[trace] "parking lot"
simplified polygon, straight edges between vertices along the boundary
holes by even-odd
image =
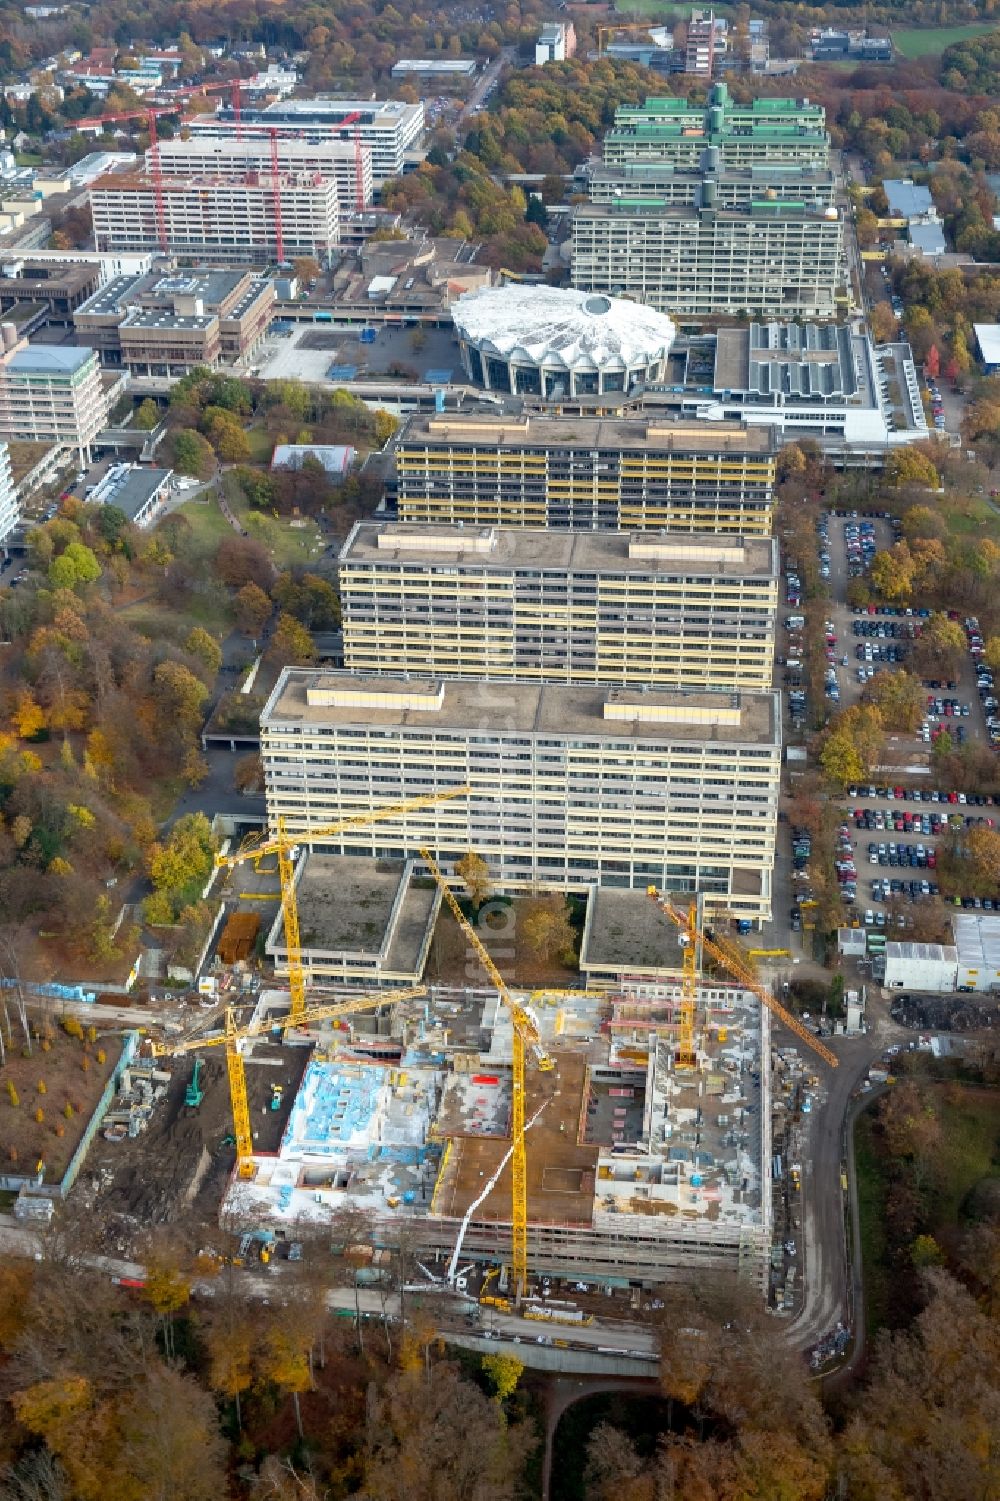
[[[916,906],[938,899],[938,850],[941,839],[979,824],[1000,825],[1000,799],[932,786],[932,754],[937,737],[946,732],[957,746],[972,741],[1000,744],[1000,718],[993,675],[983,662],[984,639],[974,616],[961,619],[968,649],[953,679],[923,679],[925,716],[915,732],[895,732],[886,737],[886,763],[894,769],[881,784],[846,789],[834,856],[846,919],[899,936],[915,926]],[[826,714],[858,703],[866,685],[878,672],[906,669],[930,609],[925,607],[849,606],[845,600],[851,579],[865,576],[876,552],[888,548],[900,534],[898,524],[885,514],[824,513],[819,522],[817,542],[821,573],[831,589],[824,620]],[[778,643],[778,681],[784,687],[790,740],[805,738],[816,719],[805,688],[805,621],[801,581],[793,559],[786,565],[785,608]],[[779,932],[786,927],[780,906],[787,892],[792,935],[802,930],[813,881],[811,842],[803,829],[780,832],[775,887]],[[1000,902],[958,895],[958,905],[1000,911]],[[787,886],[780,867],[788,860]],[[935,904],[928,917],[943,910]]]

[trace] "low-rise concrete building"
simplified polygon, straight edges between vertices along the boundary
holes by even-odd
[[[387,865],[360,858],[305,853],[300,856],[296,872],[296,891],[303,965],[308,983],[357,982],[399,987],[418,983],[422,978],[442,897],[437,886],[416,885],[414,860]],[[288,973],[288,955],[283,916],[279,911],[265,945],[279,975]]]
[[[112,506],[121,511],[130,523],[143,530],[152,525],[161,512],[170,492],[170,483],[173,473],[173,469],[159,469],[125,465],[115,465],[110,468],[105,476],[89,497],[89,503]]]
[[[272,316],[275,298],[273,281],[245,271],[222,271],[118,276],[76,309],[73,321],[79,338],[98,351],[105,366],[124,367],[140,375],[180,375],[196,366],[230,365],[249,358],[264,338]]]
[[[887,942],[884,955],[877,955],[873,961],[873,975],[886,989],[909,989],[928,992],[951,992],[955,991],[958,966],[958,950],[955,946],[909,942]]]

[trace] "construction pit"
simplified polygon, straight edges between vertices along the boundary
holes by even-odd
[[[663,982],[635,994],[565,997],[537,1012],[540,1034],[555,1067],[545,1072],[528,1063],[525,1102],[529,1260],[533,1270],[555,1276],[593,1277],[617,1285],[647,1286],[709,1266],[764,1280],[770,1241],[769,1019],[754,996],[736,986],[704,983],[699,987],[696,1067],[680,1070],[675,1057],[680,984]],[[508,1012],[497,996],[432,989],[427,997],[396,1007],[387,1023],[359,1017],[356,1028],[322,1031],[274,1149],[255,1151],[250,1180],[230,1179],[222,1208],[227,1223],[295,1238],[328,1227],[347,1206],[370,1214],[376,1238],[388,1243],[406,1229],[429,1254],[451,1250],[459,1236],[468,1259],[495,1263],[509,1256],[512,1203],[511,1163],[512,1033]]]
[[[101,1223],[109,1248],[123,1254],[133,1250],[144,1227],[178,1220],[185,1215],[204,1223],[217,1222],[220,1205],[235,1165],[232,1117],[224,1048],[212,1045],[201,1053],[163,1059],[172,1076],[164,1098],[158,1103],[141,1135],[116,1142],[97,1135],[78,1181],[77,1192],[93,1208],[95,1223]],[[277,1151],[308,1060],[307,1050],[258,1043],[245,1071],[255,1149],[265,1153]],[[199,1077],[204,1099],[195,1110],[185,1107],[185,1096],[197,1055],[203,1059]],[[281,1086],[280,1108],[271,1109],[275,1085]]]

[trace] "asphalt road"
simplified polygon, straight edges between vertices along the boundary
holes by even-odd
[[[804,1297],[800,1313],[785,1327],[789,1343],[797,1350],[806,1351],[841,1320],[846,1322],[851,1305],[849,1298],[849,1269],[845,1228],[845,1202],[840,1180],[844,1155],[844,1125],[854,1097],[869,1068],[889,1043],[904,1037],[903,1030],[895,1026],[881,1006],[869,999],[869,1032],[857,1038],[838,1039],[834,1044],[840,1067],[824,1072],[825,1103],[811,1114],[802,1161],[801,1245]]]

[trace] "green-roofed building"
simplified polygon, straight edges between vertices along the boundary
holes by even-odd
[[[718,148],[722,170],[784,164],[821,169],[829,168],[830,143],[823,107],[804,99],[779,98],[756,99],[746,104],[735,104],[725,84],[714,84],[705,103],[693,103],[683,98],[648,98],[642,106],[620,106],[604,143],[604,161],[610,166],[643,161],[671,163],[676,167],[698,168],[705,147]]]

